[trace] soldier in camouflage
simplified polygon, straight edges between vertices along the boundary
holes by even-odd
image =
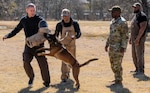
[[[110,33],[106,43],[105,50],[107,53],[108,49],[109,46],[109,55],[111,66],[112,71],[114,72],[115,80],[114,79],[115,84],[121,84],[123,79],[122,78],[123,69],[122,68],[122,61],[124,54],[125,50],[126,51],[128,39],[128,28],[127,21],[120,15],[121,13],[121,8],[118,6],[114,6],[108,11],[110,11],[113,19],[111,20],[110,27]]]

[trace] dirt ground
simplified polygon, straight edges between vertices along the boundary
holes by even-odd
[[[122,65],[123,67],[123,85],[121,86],[114,86],[112,80],[114,80],[114,75],[111,69],[107,52],[104,51],[104,48],[106,40],[109,30],[109,22],[93,21],[79,21],[80,26],[82,33],[82,37],[76,41],[77,49],[77,60],[81,63],[82,63],[92,58],[99,58],[99,60],[91,62],[90,64],[84,67],[82,67],[80,73],[79,78],[81,85],[80,89],[78,90],[74,89],[74,80],[72,76],[72,71],[70,74],[70,78],[67,83],[61,83],[60,77],[61,73],[60,69],[61,65],[61,61],[55,58],[47,56],[51,78],[51,82],[50,87],[46,88],[43,86],[39,67],[36,60],[34,59],[33,58],[32,64],[35,74],[35,78],[34,83],[32,87],[28,87],[27,85],[28,79],[23,68],[22,55],[23,50],[25,41],[24,40],[24,35],[23,31],[22,31],[12,38],[4,41],[2,39],[3,36],[11,31],[13,27],[18,23],[14,21],[8,22],[10,21],[0,21],[0,54],[1,52],[0,59],[0,93],[150,93],[150,42],[149,40],[150,36],[147,37],[147,40],[145,46],[145,75],[141,75],[137,76],[129,72],[135,70],[132,60],[131,51],[131,45],[128,45],[126,53],[125,53]],[[52,29],[52,34],[56,26],[54,25],[58,22],[54,21],[53,22],[49,21],[48,24],[49,24],[49,28]],[[49,47],[48,43],[46,41],[44,46]]]

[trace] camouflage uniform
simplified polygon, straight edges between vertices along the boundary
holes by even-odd
[[[110,26],[110,34],[107,40],[106,44],[107,48],[109,45],[109,55],[112,71],[114,72],[115,76],[115,80],[123,81],[122,80],[122,67],[121,65],[124,53],[120,52],[121,48],[122,48],[126,49],[128,40],[128,26],[126,21],[123,17],[119,17],[119,18],[116,19],[118,20],[112,19]]]

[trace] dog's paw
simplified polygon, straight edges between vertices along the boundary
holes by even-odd
[[[80,84],[75,84],[75,88],[78,89],[80,88]]]

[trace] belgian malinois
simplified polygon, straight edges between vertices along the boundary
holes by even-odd
[[[67,64],[68,64],[72,67],[72,71],[74,79],[75,79],[76,83],[75,85],[78,90],[80,86],[80,85],[78,77],[79,75],[80,67],[84,66],[91,62],[92,61],[98,60],[97,58],[91,59],[82,64],[78,64],[80,63],[76,60],[77,59],[73,57],[63,46],[55,36],[54,34],[50,34],[44,33],[44,36],[48,41],[50,45],[50,48],[41,48],[37,50],[39,56],[43,56],[44,55],[56,57],[56,58],[61,60]],[[50,53],[40,52],[41,51],[45,50],[43,51],[47,50],[51,52]]]

